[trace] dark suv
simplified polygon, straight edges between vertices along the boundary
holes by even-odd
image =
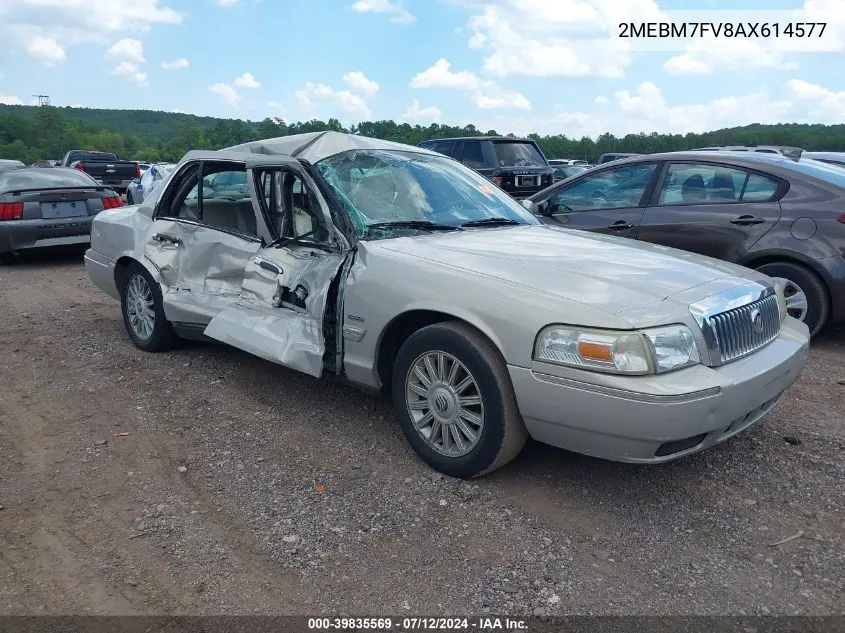
[[[520,199],[528,197],[552,184],[554,168],[549,165],[542,151],[534,140],[509,137],[485,137],[437,139],[421,142],[419,146],[451,157],[480,173],[515,198]]]

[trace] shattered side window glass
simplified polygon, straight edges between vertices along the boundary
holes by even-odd
[[[410,230],[407,226],[397,227],[392,231],[389,223],[427,222],[456,227],[468,222],[493,218],[510,220],[518,224],[537,224],[537,220],[510,196],[493,186],[476,172],[449,159],[415,152],[365,150],[346,152],[320,161],[316,165],[321,175],[349,214],[362,237],[375,237],[368,227],[379,224],[379,237],[389,237],[390,233]]]

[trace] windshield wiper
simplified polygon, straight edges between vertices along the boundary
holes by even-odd
[[[425,220],[399,220],[395,221],[374,223],[366,225],[367,230],[373,229],[392,228],[402,228],[417,229],[433,231],[451,231],[460,230],[460,227],[446,224],[441,224]]]
[[[522,223],[512,219],[501,217],[490,217],[492,218],[487,218],[469,221],[460,225],[462,227],[498,226],[503,226],[518,225]]]

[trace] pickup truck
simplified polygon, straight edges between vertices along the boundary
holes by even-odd
[[[120,160],[115,153],[78,150],[72,150],[67,152],[61,162],[61,166],[72,167],[83,171],[100,183],[121,193],[125,192],[135,178],[140,177],[140,166],[136,161]]]

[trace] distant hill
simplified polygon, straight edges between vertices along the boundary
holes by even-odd
[[[117,132],[125,136],[135,136],[144,141],[151,143],[160,142],[167,143],[177,133],[182,122],[189,119],[195,121],[198,127],[204,131],[210,130],[220,123],[231,121],[231,119],[199,116],[173,112],[149,110],[97,109],[91,108],[55,107],[67,123],[78,122],[96,129],[105,129]],[[0,116],[5,114],[19,116],[23,118],[33,118],[39,110],[38,106],[9,105],[0,107]],[[246,122],[248,127],[257,128],[258,122]]]
[[[188,149],[217,149],[257,139],[324,130],[342,131],[414,145],[424,140],[447,137],[508,134],[509,130],[479,130],[474,125],[458,126],[435,124],[424,126],[386,120],[364,122],[345,128],[335,118],[291,123],[280,120],[247,121],[152,110],[128,110],[0,105],[0,158],[15,158],[29,163],[42,158],[59,158],[69,149],[79,148],[112,151],[124,157],[150,161],[177,161]],[[549,158],[574,158],[595,161],[604,152],[626,152],[647,153],[684,150],[711,145],[788,145],[816,151],[845,151],[845,125],[791,124],[772,125],[755,124],[717,130],[700,134],[630,134],[620,137],[607,133],[595,138],[572,138],[563,127],[559,134],[542,136],[531,134]]]

